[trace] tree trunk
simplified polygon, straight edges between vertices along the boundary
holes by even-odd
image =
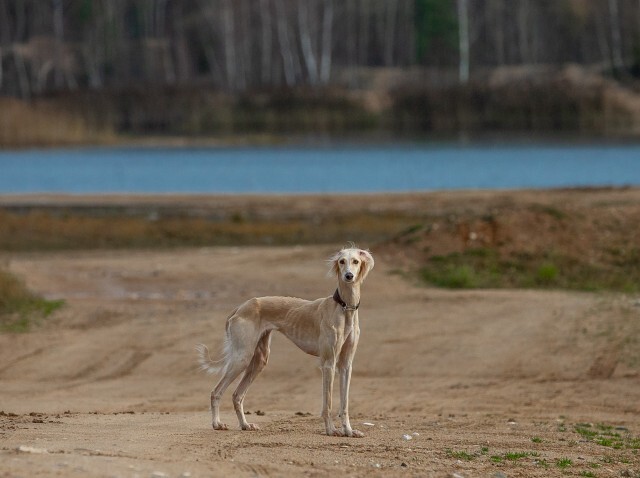
[[[171,54],[173,39],[168,37],[167,32],[167,22],[168,0],[157,0],[155,25],[156,29],[156,36],[162,39],[161,45],[162,45],[161,55],[162,67],[164,74],[166,83],[171,84],[175,83],[177,78],[176,67]]]
[[[189,53],[188,43],[185,32],[184,11],[184,7],[182,2],[178,2],[173,5],[170,17],[172,23],[173,39],[171,43],[171,47],[174,70],[177,82],[185,82],[190,79],[191,75],[190,69],[191,63]]]
[[[225,60],[226,81],[229,88],[234,89],[236,85],[236,68],[235,31],[233,4],[233,0],[223,0],[223,8],[222,15],[224,36],[223,36]]]
[[[322,38],[322,52],[320,70],[320,82],[323,84],[327,84],[330,79],[332,59],[332,35],[333,13],[333,0],[324,0]]]
[[[459,39],[459,81],[465,85],[469,79],[469,54],[470,50],[469,31],[468,0],[457,0],[458,19]]]
[[[505,46],[504,10],[504,0],[492,0],[491,4],[493,8],[488,9],[487,14],[488,20],[493,19],[491,28],[493,31],[495,54],[495,60],[497,65],[502,65],[506,63]]]
[[[272,78],[272,26],[271,15],[269,5],[269,0],[260,0],[261,33],[261,80],[262,84],[269,84]]]
[[[384,42],[384,62],[386,66],[394,66],[394,44],[396,29],[397,5],[397,0],[386,0],[386,14]]]
[[[355,89],[356,85],[356,80],[357,52],[357,9],[356,0],[346,0],[345,10],[347,61],[347,70],[349,86]]]
[[[56,88],[58,89],[62,88],[64,83],[63,66],[64,30],[64,19],[63,4],[62,0],[52,0],[53,13],[52,17],[55,42],[54,47],[54,66],[53,70],[54,74],[54,83]]]
[[[278,36],[280,45],[280,49],[283,62],[283,67],[286,85],[290,87],[295,86],[295,71],[292,51],[289,39],[287,18],[285,9],[283,4],[283,0],[275,0],[275,4],[277,16],[277,22]]]
[[[318,83],[318,67],[311,39],[311,34],[309,24],[309,12],[307,8],[307,0],[298,1],[298,21],[302,54],[308,74],[310,84],[314,86]],[[316,24],[315,14],[311,21],[311,24]]]
[[[517,12],[518,34],[518,43],[520,58],[520,62],[523,64],[527,64],[531,62],[531,58],[529,48],[529,32],[530,12],[530,0],[520,0]]]
[[[608,0],[610,28],[611,30],[611,61],[613,69],[620,70],[624,68],[624,64],[622,50],[622,39],[619,14],[619,5],[618,0]]]
[[[22,52],[14,50],[14,57],[20,90],[20,94],[23,99],[30,99],[31,95],[31,87],[29,79],[27,70],[22,56]]]
[[[359,53],[358,60],[360,65],[362,66],[366,65],[368,60],[369,32],[370,26],[369,22],[370,12],[370,0],[360,0],[359,19],[359,38],[358,45]]]
[[[206,35],[206,30],[196,27],[196,32],[200,40],[209,69],[215,84],[219,85],[223,85],[226,83],[221,74],[222,68],[217,58],[213,42],[210,39],[210,35]],[[209,29],[213,29],[215,25],[213,20],[209,17],[209,12],[206,6],[205,0],[200,0],[200,8],[206,21],[208,22]]]

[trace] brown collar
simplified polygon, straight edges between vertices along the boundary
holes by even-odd
[[[353,311],[357,311],[359,307],[360,303],[360,301],[357,305],[353,306],[348,306],[341,297],[337,288],[333,296],[333,300],[337,303],[342,306],[343,310],[346,311],[350,310]]]

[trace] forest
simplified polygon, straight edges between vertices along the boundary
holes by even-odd
[[[436,110],[443,108],[432,103],[441,97],[454,98],[463,106],[470,99],[484,111],[496,93],[487,93],[498,71],[507,79],[543,73],[551,87],[551,98],[564,96],[557,86],[558,72],[567,65],[580,66],[587,104],[603,104],[588,76],[595,74],[634,93],[637,89],[636,78],[640,76],[640,0],[135,0],[0,0],[0,100],[23,112],[24,107],[6,99],[65,98],[65,108],[71,116],[82,114],[82,122],[117,131],[151,131],[175,134],[200,133],[241,128],[261,131],[266,127],[286,130],[291,124],[272,124],[268,111],[284,109],[327,101],[331,118],[322,120],[319,128],[343,128],[345,121],[356,128],[380,127],[379,111],[392,109],[400,124],[420,129],[434,128],[433,118],[419,118],[401,105],[423,105]],[[223,119],[208,111],[191,118],[150,112],[150,107],[189,111],[206,102],[229,113]],[[105,109],[102,119],[88,118],[83,102]],[[462,119],[444,120],[447,129],[460,129]],[[586,120],[573,118],[567,127],[579,129]],[[565,117],[581,105],[559,106]],[[347,121],[339,120],[342,110],[356,111]],[[494,125],[500,113],[489,113],[488,126]],[[166,98],[161,106],[149,106],[159,95]],[[531,85],[524,89],[517,87],[516,95],[528,95]],[[535,119],[528,118],[522,127],[535,127]],[[635,124],[635,105],[629,121]],[[479,128],[486,128],[487,120],[480,120]],[[300,123],[294,112],[292,124]],[[462,116],[477,117],[476,111]]]

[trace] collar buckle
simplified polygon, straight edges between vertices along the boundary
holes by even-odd
[[[360,302],[354,306],[347,305],[344,301],[340,296],[338,289],[336,289],[333,296],[333,300],[337,303],[342,307],[343,311],[357,311],[360,305]]]

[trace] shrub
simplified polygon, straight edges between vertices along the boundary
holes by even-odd
[[[63,305],[63,301],[59,300],[52,301],[41,298],[27,289],[23,282],[9,272],[0,269],[0,332],[6,331],[11,332],[24,332],[29,328],[33,321],[39,318],[48,316]]]

